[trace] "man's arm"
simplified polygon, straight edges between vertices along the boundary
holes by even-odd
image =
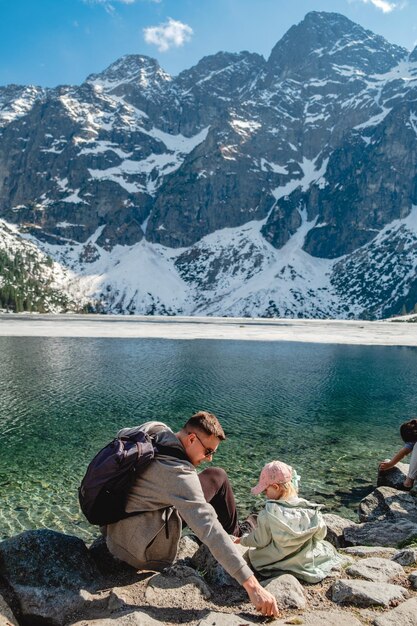
[[[380,463],[379,468],[381,471],[385,471],[392,468],[393,467],[407,455],[411,452],[411,448],[406,446],[401,449],[388,461],[384,461]]]

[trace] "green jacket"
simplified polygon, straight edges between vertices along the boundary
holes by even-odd
[[[290,501],[267,500],[265,507],[258,516],[258,527],[247,536],[241,539],[241,545],[256,548],[247,552],[248,559],[254,570],[266,577],[272,577],[284,572],[289,572],[302,580],[312,583],[319,582],[329,574],[331,569],[341,563],[341,559],[331,544],[323,540],[327,532],[326,526],[320,511],[321,506],[300,498],[296,498]]]

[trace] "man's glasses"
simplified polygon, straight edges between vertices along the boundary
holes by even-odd
[[[214,449],[206,447],[202,440],[200,438],[197,434],[198,433],[193,433],[201,444],[203,446],[205,454],[204,455],[205,457],[209,457],[214,455],[216,453],[217,449],[218,448]]]

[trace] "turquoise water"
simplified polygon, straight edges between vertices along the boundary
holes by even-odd
[[[96,532],[79,515],[76,491],[88,461],[121,427],[134,425],[150,419],[165,421],[176,430],[195,410],[206,409],[218,414],[228,436],[215,458],[230,473],[242,515],[261,499],[250,496],[249,490],[264,462],[277,457],[295,466],[302,477],[301,494],[327,504],[329,510],[353,516],[356,503],[372,488],[378,462],[400,447],[398,425],[416,413],[417,348],[347,346],[292,343],[197,340],[189,341],[71,338],[0,338],[0,487],[1,491],[0,538],[6,537],[26,529],[48,527],[89,538]]]

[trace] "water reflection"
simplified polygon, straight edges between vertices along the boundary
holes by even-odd
[[[76,495],[76,488],[88,460],[120,427],[151,419],[163,420],[177,429],[194,410],[206,408],[219,415],[229,439],[222,446],[215,460],[230,472],[242,511],[251,508],[258,500],[250,496],[249,489],[264,462],[279,457],[295,466],[302,475],[302,493],[345,513],[369,487],[375,476],[377,462],[399,446],[398,424],[415,412],[414,380],[417,372],[417,350],[413,348],[369,347],[257,342],[137,340],[69,338],[0,338],[0,487],[1,491],[0,534],[5,536],[22,529],[45,525],[86,536],[91,531],[79,516]]]

